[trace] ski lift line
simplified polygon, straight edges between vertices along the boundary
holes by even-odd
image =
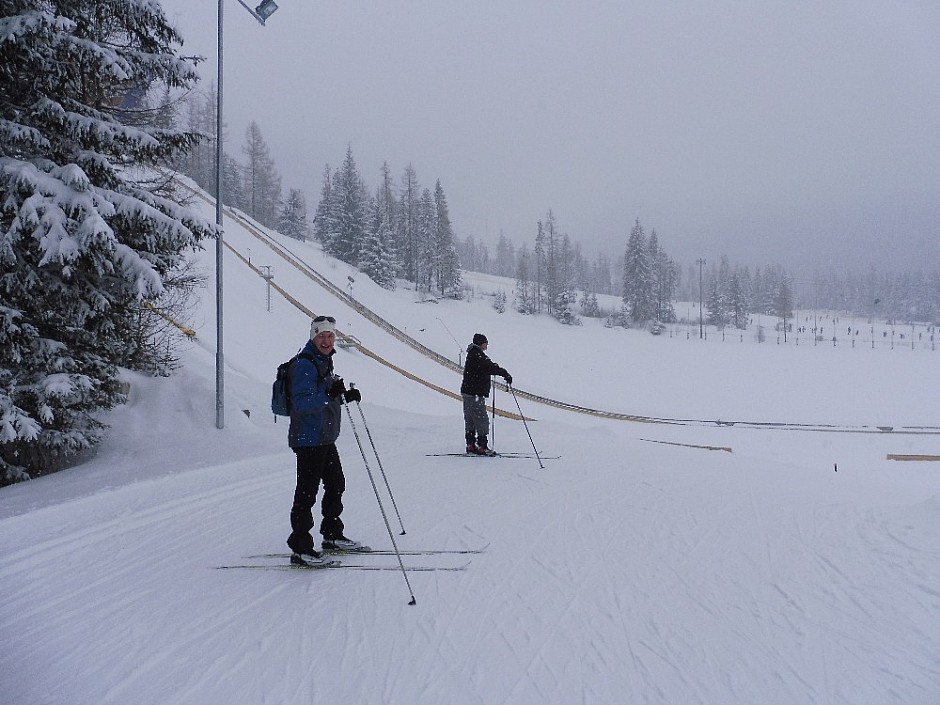
[[[271,248],[274,252],[336,297],[340,299],[358,313],[393,336],[427,357],[458,373],[462,373],[462,368],[447,358],[425,346],[367,308],[363,304],[321,275],[306,263],[296,257],[285,247],[276,242],[269,236],[245,221],[239,214],[229,210],[229,216],[238,220],[246,230]],[[536,395],[514,387],[516,394],[529,400],[553,407],[599,417],[641,423],[650,423],[673,424],[672,420],[653,419],[649,417],[596,410]],[[396,366],[364,348],[360,344],[359,349],[383,364],[414,380],[433,388],[450,397],[460,399],[455,393],[432,384]],[[521,416],[497,408],[498,415],[519,420]],[[493,381],[496,387],[508,390],[508,386],[502,383]],[[289,300],[295,301],[281,289],[277,289]],[[240,255],[238,256],[247,264],[247,259]]]
[[[463,371],[449,360],[411,338],[365,307],[359,302],[300,260],[286,248],[255,227],[233,209],[227,208],[229,217],[239,222],[247,231],[267,245],[290,264],[376,325],[417,350],[421,353],[456,371]],[[444,395],[460,401],[461,397],[456,393],[429,382],[411,373],[383,358],[356,341],[352,346],[370,358],[408,378]],[[271,280],[270,285],[290,303],[310,317],[314,317],[315,313],[299,301],[278,284]],[[260,275],[260,269],[251,263],[228,242],[223,241],[230,251],[252,270]],[[514,420],[524,420],[522,415],[496,408],[496,415]],[[351,338],[337,329],[337,337],[347,341]],[[201,192],[191,191],[195,195],[210,202]]]
[[[355,346],[360,352],[392,370],[411,380],[419,383],[437,392],[459,401],[461,398],[458,394],[427,381],[388,361],[359,343]],[[271,286],[289,302],[311,318],[316,314],[275,283],[271,281]],[[226,247],[245,264],[254,271],[260,273],[259,269],[251,263],[229,243],[225,242]],[[496,409],[497,415],[514,420],[523,420],[522,416],[512,412]],[[337,329],[337,337],[347,338],[347,336]],[[527,418],[526,420],[535,420]]]
[[[462,368],[452,361],[418,342],[373,312],[300,259],[295,254],[249,222],[241,214],[228,207],[227,212],[230,218],[239,222],[248,232],[268,246],[279,256],[365,318],[427,357],[456,372],[462,372]],[[208,201],[202,194],[196,194]]]
[[[397,366],[364,347],[358,348],[362,353],[411,380],[420,383],[429,388],[451,398],[459,401],[462,400],[461,396],[449,390],[427,381]],[[536,420],[509,411],[505,411],[497,408],[495,412],[498,416],[518,421],[527,420]]]
[[[789,422],[727,421],[706,419],[655,417],[599,410],[544,397],[513,387],[517,395],[534,402],[568,411],[597,417],[636,423],[658,424],[695,427],[732,426],[752,430],[775,430],[870,434],[885,433],[886,426],[842,426],[831,424],[813,424]],[[240,223],[253,236],[269,246],[277,254],[322,287],[374,324],[427,357],[460,374],[463,370],[454,362],[423,345],[376,314],[317,272],[288,249],[257,228],[244,217],[229,207],[228,216]],[[940,427],[930,426],[893,426],[891,432],[897,435],[940,435]],[[369,356],[412,379],[453,397],[457,395],[408,373],[369,351]],[[309,311],[281,288],[274,285],[280,293],[302,310]],[[188,190],[212,205],[213,201],[202,193]],[[494,381],[498,388],[509,389],[504,384]],[[236,253],[247,264],[247,259]],[[497,410],[499,414],[511,413]],[[359,350],[367,351],[359,345]]]
[[[253,229],[248,230],[270,247],[280,256],[354,310],[369,321],[387,332],[400,341],[408,345],[423,355],[434,360],[443,366],[455,372],[462,373],[462,368],[454,362],[433,350],[423,345],[393,325],[364,306],[357,300],[318,273],[283,246],[275,242],[268,236]]]
[[[887,460],[902,461],[940,461],[940,455],[909,454],[892,454],[888,453],[886,457]]]
[[[161,317],[179,330],[190,339],[196,339],[196,333],[193,329],[178,322],[166,313],[158,309],[149,301],[144,301],[142,305],[143,307],[155,313]]]
[[[731,447],[705,445],[682,443],[659,440],[643,438],[637,440],[648,442],[683,447],[713,451],[722,451],[732,453],[733,451]]]
[[[812,424],[784,422],[727,421],[689,418],[683,419],[627,414],[594,409],[537,395],[514,387],[517,395],[532,401],[564,410],[597,417],[636,423],[658,424],[701,427],[724,426],[736,426],[747,429],[780,430],[872,434],[885,432],[885,426],[841,426],[829,424]],[[236,213],[230,211],[230,216],[239,220],[246,229],[303,273],[369,320],[422,354],[459,373],[463,370],[450,360],[421,344],[376,314],[300,260],[272,238],[249,224]],[[940,427],[898,427],[895,433],[913,435],[940,435]],[[494,385],[503,389],[509,389],[504,384],[494,381]],[[449,396],[457,396],[447,390],[441,391]],[[418,381],[424,381],[414,377]]]

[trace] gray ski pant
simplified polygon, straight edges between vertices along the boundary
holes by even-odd
[[[475,433],[479,436],[485,436],[489,434],[489,420],[486,407],[486,397],[466,394],[462,394],[465,428],[466,434]]]

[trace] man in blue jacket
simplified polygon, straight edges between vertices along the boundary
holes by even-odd
[[[485,335],[478,333],[473,336],[472,344],[468,347],[461,388],[465,425],[466,453],[478,455],[495,455],[496,453],[488,448],[489,421],[486,410],[486,399],[489,395],[491,387],[490,376],[495,375],[502,376],[508,385],[512,385],[512,377],[505,369],[489,359],[485,352],[488,346],[488,340]]]
[[[343,509],[342,498],[345,487],[345,478],[335,442],[340,432],[342,403],[358,402],[362,399],[358,389],[346,389],[342,379],[334,374],[332,357],[335,353],[335,318],[327,316],[317,316],[311,323],[310,338],[290,368],[291,410],[289,432],[289,445],[297,457],[297,481],[290,517],[292,531],[286,542],[292,551],[291,563],[301,565],[322,562],[322,555],[315,549],[311,531],[314,525],[312,511],[321,480],[324,486],[321,504],[322,519],[320,529],[323,550],[360,550],[362,545],[344,536],[344,525],[340,517]]]

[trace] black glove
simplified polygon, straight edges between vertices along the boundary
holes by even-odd
[[[328,388],[326,393],[330,398],[334,399],[344,394],[346,390],[344,382],[342,378],[336,378]]]
[[[345,392],[344,397],[346,404],[350,403],[354,401],[358,403],[361,401],[361,394],[359,390],[354,388],[351,388]]]
[[[512,376],[507,372],[503,375],[507,385],[512,385]]]

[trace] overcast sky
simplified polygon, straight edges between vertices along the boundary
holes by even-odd
[[[423,187],[442,181],[456,232],[495,241],[502,231],[518,245],[534,240],[536,222],[551,208],[561,229],[592,253],[621,254],[636,217],[682,265],[727,253],[733,261],[752,265],[776,262],[801,272],[823,267],[862,269],[892,261],[905,268],[940,269],[940,4],[934,0],[737,0],[670,1],[666,0],[424,0],[278,0],[280,7],[263,28],[234,0],[225,0],[224,116],[229,127],[227,151],[239,159],[248,121],[258,122],[287,188],[303,188],[311,211],[318,201],[324,166],[341,164],[349,143],[365,181],[374,189],[382,162],[387,160],[397,181],[411,162]],[[161,4],[187,40],[183,52],[206,56],[202,71],[207,83],[216,77],[216,2],[167,0]]]

